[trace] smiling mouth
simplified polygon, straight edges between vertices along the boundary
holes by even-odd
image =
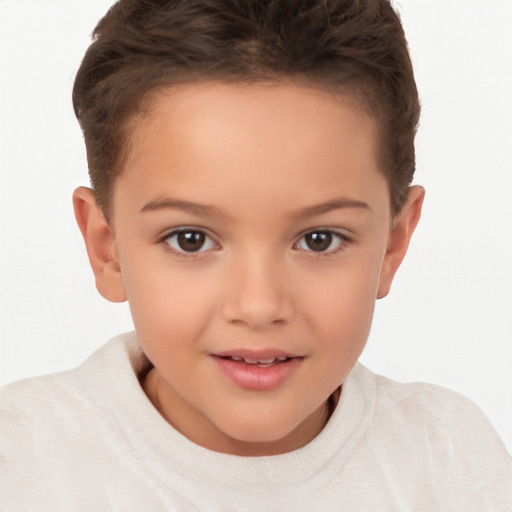
[[[268,391],[277,388],[290,378],[299,369],[305,357],[281,353],[272,351],[260,351],[260,354],[254,353],[250,351],[238,351],[237,353],[231,354],[227,353],[215,354],[211,354],[212,359],[214,360],[218,369],[233,383],[238,387],[246,390],[257,391]]]

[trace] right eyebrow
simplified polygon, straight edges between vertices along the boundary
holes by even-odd
[[[155,211],[169,209],[180,210],[199,217],[204,217],[213,216],[218,217],[223,216],[220,210],[216,207],[208,205],[166,197],[156,198],[148,202],[140,211],[143,212]]]

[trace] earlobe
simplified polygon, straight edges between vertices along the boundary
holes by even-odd
[[[425,194],[425,190],[421,187],[415,186],[410,188],[408,200],[394,220],[390,233],[386,252],[381,269],[381,272],[377,297],[379,299],[385,297],[389,292],[394,276],[406,254],[412,235],[420,219],[422,206]]]
[[[112,302],[122,302],[126,300],[126,296],[117,250],[116,240],[112,229],[106,221],[101,209],[97,204],[93,191],[86,187],[79,187],[73,193],[73,204],[76,219],[85,243],[90,263],[95,276],[97,289],[103,297]]]

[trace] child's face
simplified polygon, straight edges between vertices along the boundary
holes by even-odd
[[[270,454],[292,450],[307,443],[322,429],[326,417],[325,402],[353,367],[367,340],[376,298],[385,295],[411,234],[392,229],[388,186],[377,166],[376,125],[363,111],[326,93],[284,84],[244,86],[209,84],[186,87],[157,96],[151,115],[137,122],[126,169],[115,183],[112,214],[112,273],[119,262],[119,278],[98,286],[106,297],[128,298],[140,343],[155,368],[144,387],[166,419],[191,440],[214,450],[243,454]],[[261,364],[247,363],[239,359],[259,360]],[[402,253],[396,249],[404,238]]]

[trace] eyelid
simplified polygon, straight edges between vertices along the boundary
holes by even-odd
[[[157,236],[160,241],[163,241],[168,238],[172,235],[177,233],[190,231],[199,232],[203,233],[210,238],[215,239],[216,237],[210,230],[206,228],[193,225],[177,225],[177,226],[163,230],[161,235]]]
[[[163,243],[166,249],[180,256],[187,257],[193,257],[216,248],[220,246],[213,235],[207,229],[195,226],[179,226],[166,230],[158,239],[158,243]],[[167,241],[172,237],[187,232],[196,232],[204,234],[205,238],[211,242],[212,246],[206,249],[202,248],[196,251],[188,252],[171,246]]]
[[[301,250],[319,257],[325,257],[336,254],[341,251],[345,249],[347,245],[351,243],[351,240],[349,236],[347,236],[343,230],[335,228],[320,227],[318,228],[308,229],[300,234],[296,240],[294,244],[294,249]],[[315,251],[311,249],[304,249],[299,247],[300,241],[310,234],[317,233],[322,233],[330,233],[339,239],[340,241],[338,245],[335,248],[324,251]]]

